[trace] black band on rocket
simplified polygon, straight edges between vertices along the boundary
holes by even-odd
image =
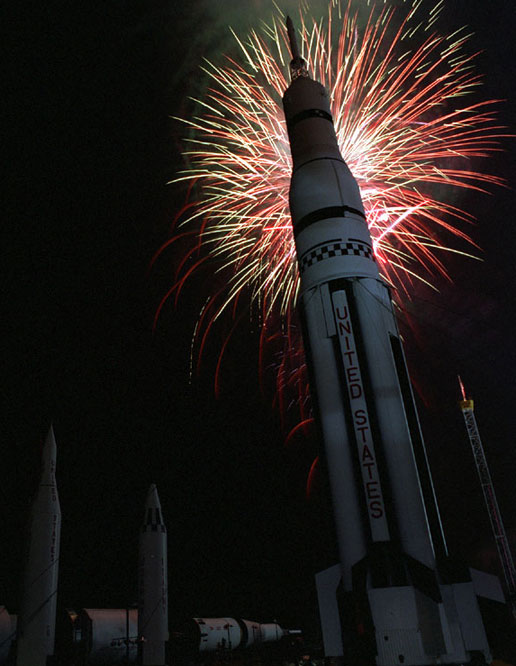
[[[289,131],[299,122],[306,119],[311,118],[319,118],[327,120],[333,123],[333,119],[330,113],[326,112],[325,110],[313,108],[314,109],[306,109],[297,114],[287,121],[287,126]]]
[[[294,233],[295,237],[311,225],[322,220],[333,218],[341,218],[346,217],[346,212],[354,214],[359,216],[366,220],[366,218],[363,212],[352,207],[346,206],[335,206],[318,209],[306,215],[293,225]]]

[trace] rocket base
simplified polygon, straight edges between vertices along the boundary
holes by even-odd
[[[342,592],[340,565],[337,564],[315,575],[325,656],[330,659],[343,657],[349,663],[366,660],[381,666],[425,666],[437,664],[491,663],[492,656],[479,603],[480,597],[504,605],[505,600],[499,580],[496,576],[472,569],[462,568],[461,574],[451,583],[444,574],[438,587],[438,597],[432,598],[415,587],[410,585],[356,589],[352,592]]]

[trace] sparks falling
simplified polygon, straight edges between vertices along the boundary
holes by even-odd
[[[386,5],[370,8],[365,23],[360,20],[351,0],[343,4],[331,0],[325,20],[310,19],[309,9],[300,9],[298,43],[311,73],[329,90],[333,117],[342,155],[359,184],[377,259],[384,278],[395,287],[395,292],[408,294],[415,279],[427,281],[436,273],[448,277],[445,261],[446,253],[455,252],[451,237],[471,242],[464,229],[474,218],[449,201],[458,189],[481,189],[502,183],[497,176],[473,169],[472,164],[496,151],[502,130],[496,123],[495,103],[467,96],[481,84],[473,69],[474,56],[465,53],[466,31],[441,37],[434,29],[442,2],[429,14],[420,9],[421,1],[409,2],[400,11]],[[198,100],[199,116],[182,122],[192,130],[184,154],[189,167],[174,180],[190,182],[193,198],[178,217],[179,222],[167,247],[186,235],[195,239],[178,266],[175,282],[158,309],[157,317],[170,296],[178,296],[189,276],[209,260],[224,275],[223,288],[209,295],[195,329],[194,340],[201,355],[208,333],[221,314],[228,310],[236,322],[241,311],[259,312],[263,343],[280,338],[284,347],[277,378],[279,395],[286,383],[296,385],[299,405],[307,402],[306,382],[295,351],[301,348],[292,317],[299,285],[288,203],[291,162],[287,133],[280,102],[287,85],[289,54],[284,17],[278,16],[259,33],[254,31],[244,40],[235,35],[241,57],[227,59],[224,68],[208,62],[203,69],[212,84],[203,100]]]

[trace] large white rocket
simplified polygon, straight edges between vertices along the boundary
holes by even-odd
[[[315,416],[322,438],[332,494],[343,592],[338,604],[345,655],[351,663],[373,662],[383,666],[467,662],[472,648],[490,655],[471,579],[440,576],[435,559],[445,559],[447,552],[389,289],[379,273],[358,185],[340,153],[326,89],[311,78],[297,48],[292,22],[287,21],[292,52],[291,83],[284,95],[283,102],[293,162],[290,195],[290,208],[301,283],[300,300],[304,344]]]

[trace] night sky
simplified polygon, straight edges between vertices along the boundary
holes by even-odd
[[[270,5],[255,1],[247,8],[234,2],[192,3],[109,0],[94,8],[66,7],[53,2],[11,7],[7,44],[7,119],[1,131],[6,142],[2,297],[2,479],[0,603],[17,612],[25,521],[37,480],[41,445],[52,420],[58,445],[57,478],[63,516],[59,600],[62,607],[117,607],[136,602],[137,540],[148,484],[157,483],[169,535],[170,612],[173,619],[197,615],[230,615],[308,627],[316,615],[312,573],[334,562],[330,509],[324,479],[319,480],[316,496],[308,503],[304,495],[305,478],[316,451],[315,441],[299,439],[287,449],[271,393],[260,394],[256,326],[243,324],[228,350],[223,367],[221,397],[214,398],[213,367],[218,341],[214,340],[198,377],[189,383],[190,341],[197,313],[209,289],[206,275],[194,280],[177,307],[166,306],[153,334],[153,315],[172,280],[176,257],[168,252],[150,269],[151,258],[168,237],[172,218],[185,200],[182,188],[166,185],[180,167],[182,127],[168,116],[189,113],[188,93],[202,85],[197,65],[228,44],[227,23],[244,26],[252,15],[270,16]],[[491,171],[506,178],[510,188],[463,195],[460,203],[480,221],[470,232],[482,249],[483,262],[454,258],[449,265],[455,282],[437,281],[438,292],[419,287],[407,307],[412,325],[402,327],[450,549],[478,564],[481,551],[492,546],[472,457],[456,401],[459,397],[456,376],[459,372],[476,401],[476,413],[507,528],[516,528],[515,323],[514,140],[506,139],[504,152],[491,159]],[[485,78],[482,96],[509,100],[499,107],[501,122],[515,132],[516,5],[508,0],[450,0],[439,27],[451,31],[467,22],[475,33],[469,48],[482,51],[476,65]]]

